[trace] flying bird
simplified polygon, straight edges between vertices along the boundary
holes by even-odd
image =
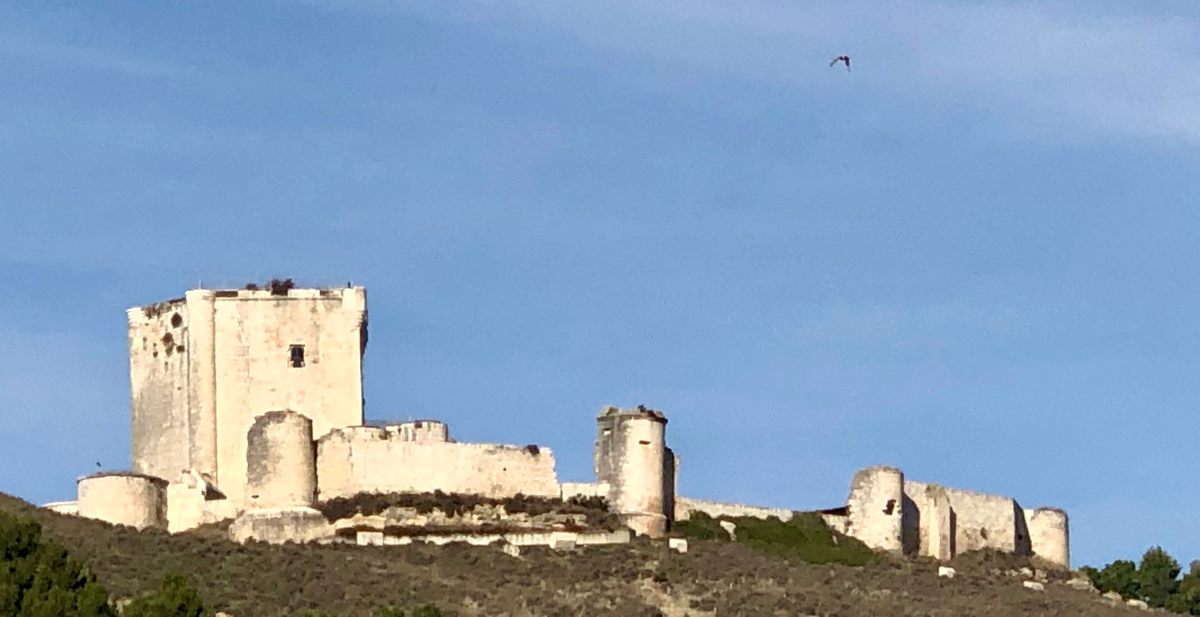
[[[102,468],[102,466],[100,462],[96,462],[96,467],[98,468]]]
[[[848,72],[850,71],[850,63],[851,61],[849,55],[842,55],[837,57],[836,57],[830,62],[829,66],[831,67],[835,66],[839,62],[843,62]]]

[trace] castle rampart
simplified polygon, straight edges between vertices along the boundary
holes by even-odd
[[[689,520],[694,513],[702,513],[713,518],[726,517],[749,517],[766,519],[774,517],[786,522],[794,516],[794,511],[784,508],[777,508],[685,498],[677,498],[675,503],[674,520]]]
[[[319,439],[317,445],[318,493],[320,500],[351,496],[361,492],[431,492],[437,490],[449,493],[475,494],[493,498],[510,497],[518,494],[557,497],[560,493],[552,450],[543,447],[409,440],[403,431],[390,431],[386,428],[361,426],[337,429]]]
[[[852,481],[845,514],[826,514],[826,522],[876,549],[932,557],[942,560],[967,552],[988,549],[1020,555],[1034,555],[1051,564],[1064,568],[1069,567],[1069,539],[1067,517],[1061,510],[1044,508],[1025,511],[1013,498],[907,480],[897,468],[871,467],[858,472]]]

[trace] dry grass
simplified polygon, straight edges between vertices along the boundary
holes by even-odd
[[[771,556],[737,543],[692,540],[688,554],[670,553],[663,544],[640,541],[624,546],[595,547],[574,551],[527,550],[514,559],[491,547],[375,547],[253,544],[242,546],[224,540],[217,531],[173,536],[157,531],[141,532],[35,509],[18,500],[0,495],[0,509],[32,514],[42,522],[46,535],[65,545],[90,566],[113,595],[127,597],[156,586],[166,572],[183,573],[212,607],[240,617],[302,614],[311,610],[333,615],[369,615],[372,608],[388,604],[407,607],[431,602],[449,613],[464,616],[587,616],[716,615],[728,617],[816,615],[861,616],[1077,615],[1081,616],[1136,615],[1141,612],[1106,606],[1094,595],[1050,583],[1044,593],[1023,589],[1018,579],[993,575],[990,571],[1022,562],[1005,557],[969,556],[956,564],[960,573],[954,580],[938,579],[933,562],[884,559],[862,567],[807,564]]]

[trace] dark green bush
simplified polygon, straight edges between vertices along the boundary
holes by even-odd
[[[790,520],[785,522],[775,517],[764,519],[752,517],[722,517],[718,520],[701,513],[692,513],[690,520],[676,522],[672,531],[686,537],[707,540],[728,540],[728,533],[719,526],[719,520],[729,520],[737,526],[735,534],[738,542],[772,555],[813,563],[836,563],[855,566],[863,565],[876,559],[876,554],[859,540],[838,533],[831,529],[817,513],[798,513]]]
[[[107,591],[97,583],[93,575],[77,561],[69,556],[62,546],[42,539],[40,525],[33,520],[0,512],[0,615],[19,617],[111,617],[115,614],[109,603]]]
[[[1163,608],[1178,613],[1200,615],[1200,561],[1193,561],[1187,574],[1180,578],[1180,564],[1161,547],[1151,547],[1143,555],[1139,564],[1129,560],[1116,560],[1099,569],[1088,566],[1081,567],[1080,571],[1088,577],[1096,588],[1102,592],[1116,592],[1126,599],[1140,599],[1155,608]]]
[[[162,582],[159,589],[149,594],[134,599],[122,612],[122,617],[205,617],[211,614],[205,610],[203,602],[196,590],[189,585],[183,577],[176,575],[168,575]]]

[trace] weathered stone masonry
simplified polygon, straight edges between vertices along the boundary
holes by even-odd
[[[666,415],[647,408],[604,407],[596,419],[593,482],[559,482],[553,453],[548,447],[456,442],[444,422],[425,420],[363,425],[362,359],[367,339],[366,291],[359,286],[340,289],[190,290],[183,297],[127,310],[131,392],[132,472],[103,473],[79,479],[77,501],[52,504],[55,510],[137,527],[165,527],[173,533],[232,518],[231,534],[236,540],[329,541],[336,528],[314,508],[319,502],[368,492],[459,493],[499,499],[521,495],[556,498],[603,497],[627,528],[655,538],[667,534],[673,521],[695,515],[791,519],[792,510],[692,499],[676,495],[679,458],[666,444]],[[880,550],[945,559],[967,551],[985,549],[1032,555],[1066,568],[1070,563],[1067,513],[1053,508],[1023,509],[1014,499],[907,480],[898,468],[870,466],[853,477],[845,506],[820,512],[832,527]],[[527,533],[435,535],[425,539],[388,536],[381,518],[360,534],[365,542],[451,541],[529,543],[580,543],[626,541],[629,532],[548,530]],[[338,524],[367,525],[357,520]]]

